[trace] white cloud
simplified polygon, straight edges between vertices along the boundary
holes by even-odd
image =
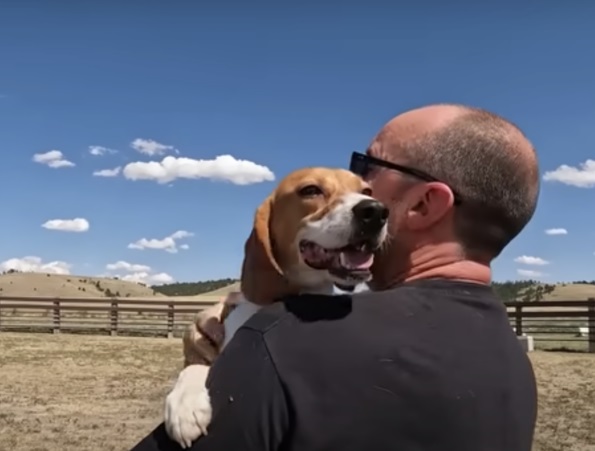
[[[524,277],[539,278],[547,276],[545,274],[538,271],[532,270],[522,269],[518,269],[517,272],[520,275]]]
[[[550,262],[543,259],[538,257],[528,256],[523,255],[516,258],[513,260],[517,263],[528,265],[542,266],[550,264],[548,263]]]
[[[138,138],[131,142],[130,146],[134,149],[143,154],[151,156],[161,155],[170,151],[178,153],[174,146],[163,144],[153,140],[147,139]]]
[[[164,272],[152,274],[144,271],[142,271],[129,274],[119,277],[121,280],[138,283],[142,283],[146,285],[158,285],[170,283],[174,282],[175,280],[172,276]]]
[[[179,247],[179,249],[183,250],[187,250],[191,247],[187,244],[181,244]]]
[[[98,170],[93,172],[93,176],[104,177],[114,177],[118,176],[121,170],[121,166],[119,166],[112,169],[108,169]]]
[[[566,165],[561,165],[555,170],[546,172],[543,177],[543,181],[553,181],[580,188],[591,188],[595,187],[595,160],[588,159],[584,163],[580,163],[578,167],[574,167]]]
[[[156,285],[175,282],[175,280],[172,276],[164,272],[156,273],[153,272],[152,268],[147,265],[135,264],[120,260],[106,265],[106,269],[109,272],[102,277],[116,277],[121,280],[138,283],[142,283],[146,285]],[[114,273],[114,271],[119,271],[122,273]]]
[[[70,161],[65,159],[61,151],[57,150],[51,150],[45,153],[34,154],[33,161],[37,163],[46,165],[52,168],[72,167],[76,165]]]
[[[199,160],[182,157],[167,156],[160,162],[155,161],[147,162],[135,162],[127,164],[123,171],[124,177],[130,180],[154,180],[161,184],[165,184],[177,179],[209,179],[215,181],[227,181],[239,185],[245,185],[275,180],[274,174],[268,167],[246,160],[239,160],[230,155],[221,155],[211,160]]]
[[[117,150],[112,149],[101,146],[89,146],[88,151],[91,155],[98,156],[102,156],[108,154],[113,154],[117,153]]]
[[[15,270],[21,272],[33,272],[57,274],[70,274],[71,265],[63,261],[53,261],[44,263],[40,257],[34,256],[27,256],[22,258],[12,258],[0,263],[0,271]]]
[[[568,233],[567,229],[563,228],[553,228],[545,230],[545,233],[548,235],[567,235]]]
[[[121,260],[114,263],[107,264],[105,268],[109,271],[113,271],[122,270],[128,272],[150,272],[151,270],[150,266],[139,264],[134,264]]]
[[[177,241],[194,235],[190,232],[180,230],[162,239],[150,239],[142,238],[135,242],[128,245],[128,249],[135,249],[142,250],[146,249],[163,250],[170,253],[177,253],[179,248]]]
[[[72,219],[55,219],[46,221],[41,227],[51,230],[63,231],[68,232],[85,232],[89,230],[90,225],[87,219],[81,218],[76,218]]]
[[[193,235],[193,233],[186,231],[182,230],[174,232],[172,235],[169,235],[175,240],[192,237]]]

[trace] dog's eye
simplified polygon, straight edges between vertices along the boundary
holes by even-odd
[[[321,188],[315,185],[309,185],[299,189],[298,194],[302,197],[311,197],[323,195],[323,192]]]
[[[364,188],[361,193],[362,194],[366,196],[372,196],[372,189],[370,188]]]

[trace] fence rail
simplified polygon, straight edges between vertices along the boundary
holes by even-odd
[[[211,300],[185,301],[165,300],[105,298],[63,298],[41,297],[12,297],[0,297],[0,331],[60,332],[69,332],[95,334],[152,336],[164,336],[169,338],[182,335],[184,328],[190,323],[197,312],[215,303]]]
[[[506,302],[511,325],[518,336],[528,335],[533,337],[534,341],[543,348],[574,350],[595,353],[595,297],[587,300],[573,301]]]
[[[0,331],[65,332],[118,335],[160,336],[169,337],[181,336],[186,325],[190,323],[197,312],[213,304],[213,300],[180,301],[172,299],[161,300],[121,298],[69,298],[0,296]],[[567,301],[511,302],[506,303],[511,324],[518,336],[531,335],[537,343],[546,348],[564,348],[595,353],[595,298],[586,300]]]

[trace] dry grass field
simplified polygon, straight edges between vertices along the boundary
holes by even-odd
[[[589,298],[595,298],[595,285],[585,284],[558,284],[552,293],[545,294],[542,300],[551,301],[578,300],[585,300]]]
[[[51,297],[74,298],[80,297],[99,298],[106,297],[106,290],[121,297],[156,299],[163,299],[164,295],[154,292],[151,288],[136,283],[110,278],[83,276],[34,273],[11,273],[0,275],[0,296],[47,296]],[[553,292],[544,295],[543,300],[584,300],[591,297],[595,297],[595,285],[585,284],[558,284]],[[195,300],[200,298],[221,297],[232,291],[239,290],[239,282],[228,286],[220,288],[211,292],[195,296],[185,296],[175,297],[179,300]],[[98,281],[102,289],[97,288]]]
[[[181,367],[181,344],[178,340],[70,335],[18,334],[2,332],[0,338],[0,451],[127,450],[161,420],[163,399]],[[539,382],[540,396],[540,416],[534,451],[595,451],[595,410],[591,407],[595,394],[595,355],[535,352],[531,355]],[[113,279],[24,273],[0,275],[0,296],[46,296],[66,298],[107,298],[106,293],[118,294],[123,301],[133,298],[147,300],[147,306],[165,297],[142,285]],[[165,314],[132,312],[119,315],[120,326],[129,330],[152,328],[163,332],[167,319]],[[104,333],[110,318],[106,312],[62,311],[62,320],[65,325],[72,324],[96,328],[96,333]],[[22,322],[46,324],[52,321],[51,310],[20,309],[16,311],[4,310],[3,327]],[[545,296],[545,300],[582,300],[595,296],[595,285],[570,284],[557,286],[555,291]],[[539,336],[550,341],[536,341],[537,348],[553,348],[586,349],[586,340],[567,342],[573,336],[551,334]],[[176,301],[216,301],[239,287],[235,284],[198,296],[175,297]],[[193,314],[176,314],[176,324],[181,327],[192,319]],[[553,321],[562,324],[569,322],[562,319]],[[534,322],[528,319],[524,326],[530,326]]]
[[[25,334],[0,333],[0,450],[5,451],[125,451],[159,422],[162,414],[163,399],[181,366],[181,344],[179,340],[82,336],[75,335]]]
[[[68,335],[0,333],[0,451],[125,451],[160,422],[163,399],[174,379],[181,363],[181,345],[179,340],[140,338],[101,337]],[[595,355],[536,352],[531,355],[539,383],[540,401],[539,421],[534,451],[595,451],[595,410],[592,405],[595,398]]]
[[[85,276],[32,273],[8,273],[0,275],[0,296],[40,296],[70,298],[99,298],[108,297],[106,294],[107,290],[118,297],[147,298],[165,299],[162,294],[154,292],[151,288],[136,283],[116,279]]]
[[[110,298],[108,293],[118,298],[129,298],[153,300],[163,300],[168,298],[149,287],[136,283],[113,278],[39,273],[24,272],[22,273],[10,273],[0,274],[0,296],[28,296],[33,297],[37,296],[67,298]],[[218,299],[232,291],[236,291],[240,288],[238,282],[201,295],[189,296],[176,296],[175,300],[188,300],[192,301],[201,300]]]

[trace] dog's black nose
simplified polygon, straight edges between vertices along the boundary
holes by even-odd
[[[386,224],[389,213],[389,209],[382,203],[373,199],[367,199],[361,201],[352,208],[353,215],[356,222],[363,232],[374,233],[379,231]]]

